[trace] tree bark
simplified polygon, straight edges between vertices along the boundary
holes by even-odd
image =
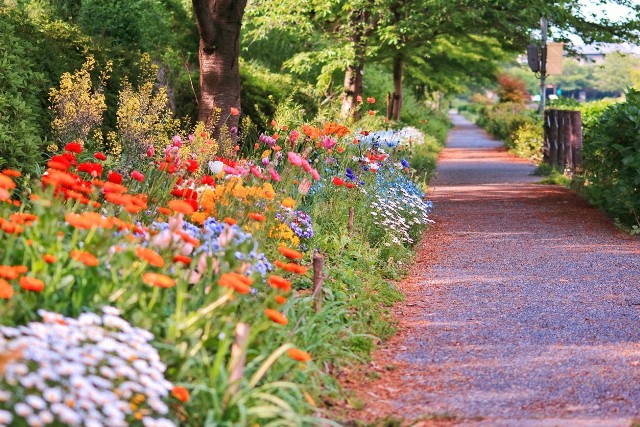
[[[394,57],[393,66],[393,79],[394,87],[392,115],[391,119],[396,120],[396,121],[400,120],[403,100],[403,89],[402,85],[403,73],[403,60],[402,56],[398,55]]]
[[[237,131],[239,116],[231,114],[231,107],[240,110],[240,86],[239,61],[241,21],[246,7],[247,0],[192,0],[197,25],[200,37],[199,52],[200,74],[200,91],[198,120],[203,121],[212,132],[213,137],[217,139],[225,155],[233,154],[231,148],[224,145],[233,145],[237,139]],[[230,140],[231,144],[224,144]]]
[[[368,19],[368,13],[361,10],[356,10],[351,13],[350,21],[351,29],[350,41],[354,49],[354,57],[353,62],[348,65],[345,74],[344,87],[341,112],[344,119],[353,114],[354,119],[360,119],[362,112],[355,109],[358,97],[362,97],[363,91],[363,74],[366,49],[366,42]]]

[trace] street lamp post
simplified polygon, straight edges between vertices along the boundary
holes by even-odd
[[[542,116],[544,114],[546,99],[546,84],[547,46],[547,37],[548,25],[547,18],[540,18],[541,32],[540,66],[540,95],[541,95],[539,107],[539,112]]]

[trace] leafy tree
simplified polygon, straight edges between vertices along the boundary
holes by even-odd
[[[633,77],[634,73],[640,72],[640,58],[619,53],[618,52],[606,55],[604,63],[600,66],[596,65],[593,69],[593,87],[603,92],[616,92],[620,93],[624,90],[634,85]]]

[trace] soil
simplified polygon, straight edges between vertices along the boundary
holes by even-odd
[[[437,222],[421,242],[411,277],[399,284],[407,299],[394,310],[399,322],[399,333],[380,347],[367,369],[346,376],[343,383],[354,392],[351,407],[342,418],[379,425],[393,425],[383,419],[401,418],[407,426],[629,426],[640,411],[640,241],[617,230],[610,219],[565,188],[536,184],[539,178],[531,176],[534,166],[507,153],[500,142],[494,141],[474,125],[455,114],[455,126],[442,153],[430,197],[436,207],[432,218]]]

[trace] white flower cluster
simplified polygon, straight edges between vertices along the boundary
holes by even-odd
[[[21,419],[30,427],[54,425],[98,427],[105,426],[116,427],[139,423],[146,427],[171,427],[176,425],[165,417],[170,410],[164,400],[172,390],[172,384],[164,379],[165,366],[161,361],[157,351],[148,343],[154,336],[147,331],[133,327],[119,316],[119,310],[104,306],[102,316],[92,313],[83,313],[78,319],[68,318],[56,313],[39,310],[43,323],[34,322],[18,327],[0,327],[0,422],[0,426],[9,426]]]
[[[376,143],[382,148],[396,148],[405,145],[415,145],[424,143],[425,137],[421,131],[414,127],[406,127],[396,131],[392,130],[382,130],[368,133],[367,135],[360,135],[358,138],[361,144],[368,145],[372,145]]]
[[[371,209],[371,215],[378,219],[378,225],[382,227],[391,238],[391,240],[384,243],[387,246],[395,245],[413,244],[414,240],[411,236],[411,230],[415,227],[421,227],[434,222],[428,216],[432,209],[432,204],[411,193],[403,188],[396,188],[394,189],[389,189],[384,192],[376,193],[370,205]]]

